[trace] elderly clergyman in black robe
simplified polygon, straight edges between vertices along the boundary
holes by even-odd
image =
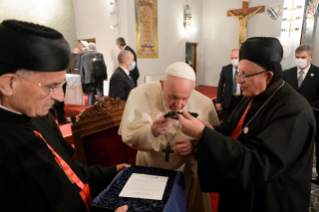
[[[75,163],[71,157],[74,153],[74,150],[56,129],[56,123],[47,115],[55,100],[63,101],[64,96],[62,88],[71,54],[69,45],[60,33],[53,29],[31,23],[12,20],[5,20],[0,25],[0,211],[65,212],[84,212],[89,210],[91,200],[108,185],[119,170],[129,165],[123,164],[108,168],[97,166],[88,167]],[[115,212],[122,212],[127,210],[127,206],[122,206]]]
[[[282,47],[276,38],[250,38],[242,46],[240,50],[240,66],[237,81],[241,87],[244,98],[226,121],[214,129],[209,124],[194,118],[184,111],[185,118],[179,114],[182,130],[185,134],[199,139],[198,146],[194,148],[198,163],[198,172],[202,191],[220,193],[218,212],[305,212],[309,210],[312,169],[313,150],[315,130],[315,121],[312,110],[308,102],[289,85],[281,79],[282,71],[280,63],[283,53]]]

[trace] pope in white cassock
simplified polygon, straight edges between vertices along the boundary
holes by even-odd
[[[153,82],[139,86],[131,91],[127,101],[120,126],[119,133],[126,144],[138,150],[136,165],[174,170],[182,168],[184,173],[186,185],[187,207],[189,211],[211,211],[209,200],[209,196],[200,192],[197,176],[197,161],[191,156],[193,152],[193,147],[192,143],[197,143],[195,139],[184,134],[180,129],[180,125],[179,121],[171,118],[165,118],[162,116],[170,111],[179,111],[183,108],[190,112],[198,113],[198,118],[212,124],[214,126],[219,124],[216,111],[212,102],[209,98],[194,90],[196,77],[193,69],[187,64],[183,62],[176,62],[168,67],[165,73],[164,81],[157,82]]]

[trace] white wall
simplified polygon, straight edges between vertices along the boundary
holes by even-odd
[[[117,16],[110,14],[114,7],[110,5],[109,0],[74,0],[77,32],[78,39],[91,38],[96,38],[98,51],[103,53],[108,69],[109,80],[111,75],[118,66],[117,57],[119,50],[115,43],[116,38],[120,36],[124,37],[128,45],[136,50],[135,29],[134,0],[120,0],[120,12],[121,32],[116,28],[113,30],[109,27],[117,22]],[[144,81],[144,75],[160,74],[164,72],[167,66],[177,61],[184,61],[185,51],[185,41],[201,43],[202,7],[202,0],[188,0],[188,4],[191,6],[193,21],[193,25],[197,30],[196,34],[187,38],[183,28],[183,11],[186,0],[158,0],[158,29],[159,55],[159,59],[138,59],[137,63],[140,73],[140,77],[137,84],[141,85]],[[198,52],[199,53],[201,46],[199,43]],[[197,68],[200,69],[200,63]]]
[[[204,75],[199,84],[217,86],[219,79],[219,75],[222,67],[230,63],[230,54],[231,50],[238,47],[238,37],[239,21],[233,17],[227,17],[227,11],[242,8],[242,1],[226,0],[221,1],[215,0],[203,0],[203,7],[202,11],[203,15],[202,20],[203,21],[202,28],[202,48],[200,56],[201,60],[200,61],[204,74]],[[264,36],[279,37],[281,30],[281,16],[275,21],[269,18],[266,12],[262,13],[259,13],[248,19],[247,28],[247,37]],[[261,0],[256,0],[249,2],[249,7],[265,6],[265,8],[270,7],[276,8],[278,6],[283,6],[283,0],[269,0],[265,1]]]
[[[15,19],[23,21],[31,22],[50,27],[55,29],[62,33],[70,45],[72,50],[76,47],[76,32],[74,12],[73,5],[73,0],[27,0],[0,0],[0,22],[6,19]]]
[[[316,20],[317,18],[315,25],[315,33],[313,39],[314,39],[313,43],[314,42],[313,46],[314,48],[314,57],[311,63],[316,66],[319,66],[319,36],[318,38],[319,34],[319,25],[318,16],[319,14],[316,14]]]

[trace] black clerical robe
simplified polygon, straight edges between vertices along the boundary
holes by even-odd
[[[251,119],[273,93],[283,84],[282,80],[268,89],[262,94],[253,99],[253,104],[244,121],[244,125],[252,119],[248,127],[248,133],[241,133],[237,140],[231,137],[233,131],[237,125],[251,99],[245,97],[226,122],[212,130],[206,127],[199,142],[197,157],[199,177],[202,191],[220,193],[218,212],[305,212],[309,210],[312,170],[313,148],[315,129],[315,120],[309,103],[286,83],[276,93],[256,116]]]
[[[62,169],[55,160],[54,156],[42,139],[34,134],[33,130],[39,131],[49,144],[64,160],[84,183],[89,182],[92,199],[109,184],[116,174],[116,167],[106,168],[98,166],[86,167],[73,161],[74,149],[64,140],[55,123],[50,120],[49,116],[43,117],[38,117],[31,121],[28,117],[9,112],[0,108],[0,211],[37,211],[41,212],[58,211],[67,211],[78,212],[86,211],[86,207],[79,193],[80,189],[74,184],[70,180]]]

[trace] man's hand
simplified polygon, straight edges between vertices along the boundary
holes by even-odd
[[[216,103],[216,107],[217,111],[221,111],[222,109],[221,103]]]
[[[157,137],[160,135],[164,135],[165,134],[170,130],[173,125],[175,121],[174,119],[169,118],[165,118],[162,116],[161,116],[153,122],[151,129],[154,136]]]
[[[195,138],[200,139],[201,136],[205,126],[204,125],[199,119],[195,118],[188,113],[184,108],[183,111],[183,115],[179,114],[177,114],[177,115],[179,119],[182,132],[187,135]]]
[[[121,171],[122,169],[131,167],[131,165],[123,163],[124,164],[120,164],[116,165],[117,172]]]
[[[118,208],[117,208],[115,212],[126,212],[128,210],[128,206],[127,205],[123,205],[125,206],[122,206]]]
[[[193,146],[189,140],[184,138],[182,138],[178,139],[175,143],[175,145],[174,149],[179,155],[184,156],[188,156],[193,154]]]

